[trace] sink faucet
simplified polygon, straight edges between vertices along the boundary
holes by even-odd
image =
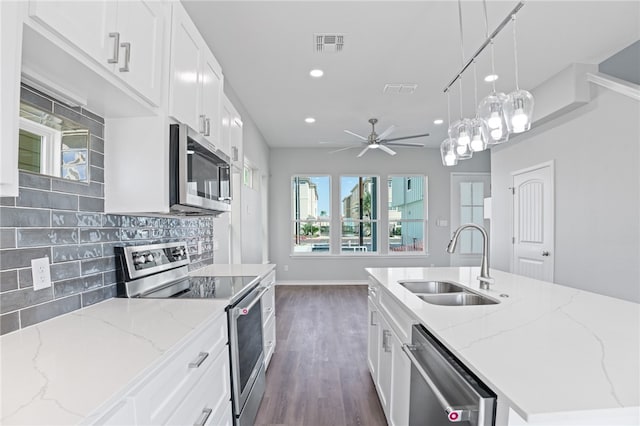
[[[476,278],[480,281],[480,289],[489,289],[494,280],[489,274],[489,241],[487,232],[483,227],[472,223],[466,223],[457,228],[447,247],[447,252],[451,254],[454,253],[457,243],[459,235],[464,229],[471,228],[477,229],[482,234],[483,240],[483,250],[480,275]]]

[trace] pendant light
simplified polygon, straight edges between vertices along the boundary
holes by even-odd
[[[457,165],[458,161],[458,157],[456,153],[455,145],[455,141],[449,137],[442,142],[440,146],[441,156],[443,165],[448,167]],[[447,93],[447,104],[448,122],[450,125],[450,96],[448,91]]]
[[[488,144],[497,144],[506,142],[509,136],[504,115],[503,106],[507,100],[507,96],[504,93],[496,92],[495,79],[492,83],[492,93],[483,99],[478,106],[477,113],[480,118],[484,119],[487,124],[489,133]],[[495,55],[493,38],[490,42],[491,52],[491,58],[492,74],[496,76],[495,69]],[[488,37],[488,22],[486,4],[486,0],[483,0],[484,15],[486,31]]]
[[[488,132],[488,126],[484,119],[480,118],[476,112],[476,117],[471,120],[471,140],[469,146],[472,152],[478,152],[483,151],[487,148]],[[474,97],[475,105],[478,105],[477,94],[477,72],[475,59],[473,60],[474,74]]]
[[[530,130],[532,120],[532,116],[534,104],[534,100],[531,93],[525,90],[519,89],[517,52],[516,37],[516,20],[515,13],[512,17],[515,75],[516,90],[508,95],[507,99],[503,106],[508,131],[515,134],[524,132]]]
[[[455,141],[455,146],[456,154],[459,159],[470,159],[473,153],[471,150],[470,146],[472,131],[472,124],[470,119],[463,118],[462,91],[462,75],[459,75],[458,81],[459,85],[460,113],[460,119],[449,127],[449,138]],[[460,34],[461,56],[462,65],[464,66],[464,54],[462,17],[461,0],[458,0]]]

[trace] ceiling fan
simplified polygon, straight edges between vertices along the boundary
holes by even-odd
[[[361,157],[370,149],[379,149],[390,155],[394,155],[397,153],[388,147],[390,146],[421,147],[424,147],[424,144],[416,143],[396,142],[403,140],[421,137],[429,136],[429,133],[393,138],[386,138],[396,129],[393,124],[380,134],[378,135],[375,130],[375,126],[378,121],[375,117],[368,120],[372,127],[372,130],[368,137],[363,136],[348,130],[344,130],[344,132],[361,139],[359,147],[363,145],[366,147],[356,157]],[[332,151],[329,153],[334,153],[358,147],[359,146],[351,146]]]

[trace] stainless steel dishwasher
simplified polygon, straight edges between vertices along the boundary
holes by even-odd
[[[413,426],[436,426],[447,425],[454,422],[465,425],[482,426],[491,426],[495,425],[496,395],[488,387],[481,382],[458,360],[421,325],[414,325],[412,329],[412,344],[402,346],[411,361],[410,405],[409,424]]]

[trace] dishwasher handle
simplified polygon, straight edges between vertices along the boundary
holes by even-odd
[[[461,422],[470,420],[472,411],[467,408],[453,407],[439,389],[425,370],[412,352],[417,349],[415,345],[403,344],[402,349],[409,358],[411,362],[432,391],[440,404],[443,408],[447,415],[448,420],[451,422]]]

